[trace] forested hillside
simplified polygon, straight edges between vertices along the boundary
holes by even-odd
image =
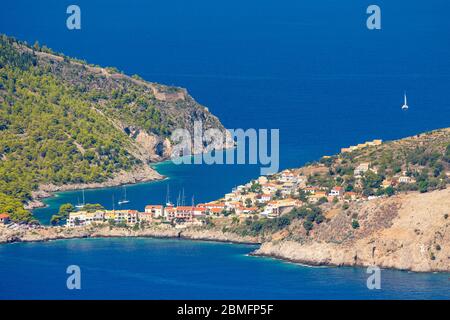
[[[136,76],[132,78],[119,73],[112,68],[101,68],[54,53],[45,47],[30,46],[3,35],[0,38],[0,212],[10,213],[13,219],[29,221],[33,216],[23,209],[23,203],[31,199],[31,192],[45,182],[57,185],[106,181],[119,171],[127,171],[143,163],[165,159],[170,143],[168,136],[175,127],[192,128],[193,121],[202,119],[206,127],[224,128],[219,121],[189,96],[184,89],[169,87],[143,81]]]

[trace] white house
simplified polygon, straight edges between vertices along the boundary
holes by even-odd
[[[340,186],[335,186],[337,187],[332,188],[329,194],[329,196],[332,196],[339,197],[343,196],[344,192],[344,188]]]
[[[145,213],[148,213],[153,215],[153,217],[157,218],[163,216],[164,216],[164,207],[161,205],[147,205],[145,208]]]
[[[258,199],[257,200],[258,203],[265,203],[271,200],[272,197],[271,194],[265,193],[261,195],[260,195]]]

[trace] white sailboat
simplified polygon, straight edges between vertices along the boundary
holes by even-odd
[[[167,207],[173,206],[173,204],[170,200],[170,194],[169,183],[167,186],[166,202],[166,204]]]
[[[82,198],[83,200],[81,204],[79,202],[75,207],[80,209],[84,207],[85,205],[85,193],[83,188],[82,193]]]
[[[402,110],[406,110],[410,108],[409,107],[407,104],[407,100],[406,91],[404,94],[404,103],[402,107]]]
[[[130,201],[126,199],[126,187],[122,188],[124,189],[124,198],[122,200],[118,201],[119,206],[120,205],[129,203]]]

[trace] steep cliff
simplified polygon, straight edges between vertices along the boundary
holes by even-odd
[[[339,210],[328,223],[321,224],[308,235],[291,226],[285,236],[280,239],[266,242],[254,254],[271,256],[307,264],[320,265],[376,266],[384,268],[391,268],[415,271],[450,271],[450,190],[446,189],[425,193],[416,192],[394,196],[390,198],[378,199],[358,204],[347,210]],[[356,216],[360,224],[359,229],[352,229],[351,220]],[[295,240],[287,233],[297,235]]]
[[[15,220],[30,220],[30,216],[17,208],[17,201],[24,203],[48,191],[63,190],[73,188],[120,184],[162,178],[146,165],[170,157],[172,145],[171,133],[179,128],[193,132],[194,121],[202,121],[203,129],[214,128],[226,132],[219,120],[190,96],[185,89],[147,82],[137,76],[129,77],[112,68],[103,68],[53,52],[44,46],[35,45],[31,47],[24,43],[0,34],[0,212],[12,213]],[[20,215],[14,215],[20,210]]]

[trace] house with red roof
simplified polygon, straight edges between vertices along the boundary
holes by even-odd
[[[161,205],[147,205],[145,208],[145,213],[148,213],[153,215],[153,217],[157,218],[163,216],[164,214],[164,207]]]
[[[6,224],[10,222],[10,215],[6,213],[1,213],[0,216],[0,223],[2,224]]]
[[[334,197],[340,197],[344,195],[344,188],[340,186],[334,186],[336,187],[332,188],[329,194],[329,196]]]

